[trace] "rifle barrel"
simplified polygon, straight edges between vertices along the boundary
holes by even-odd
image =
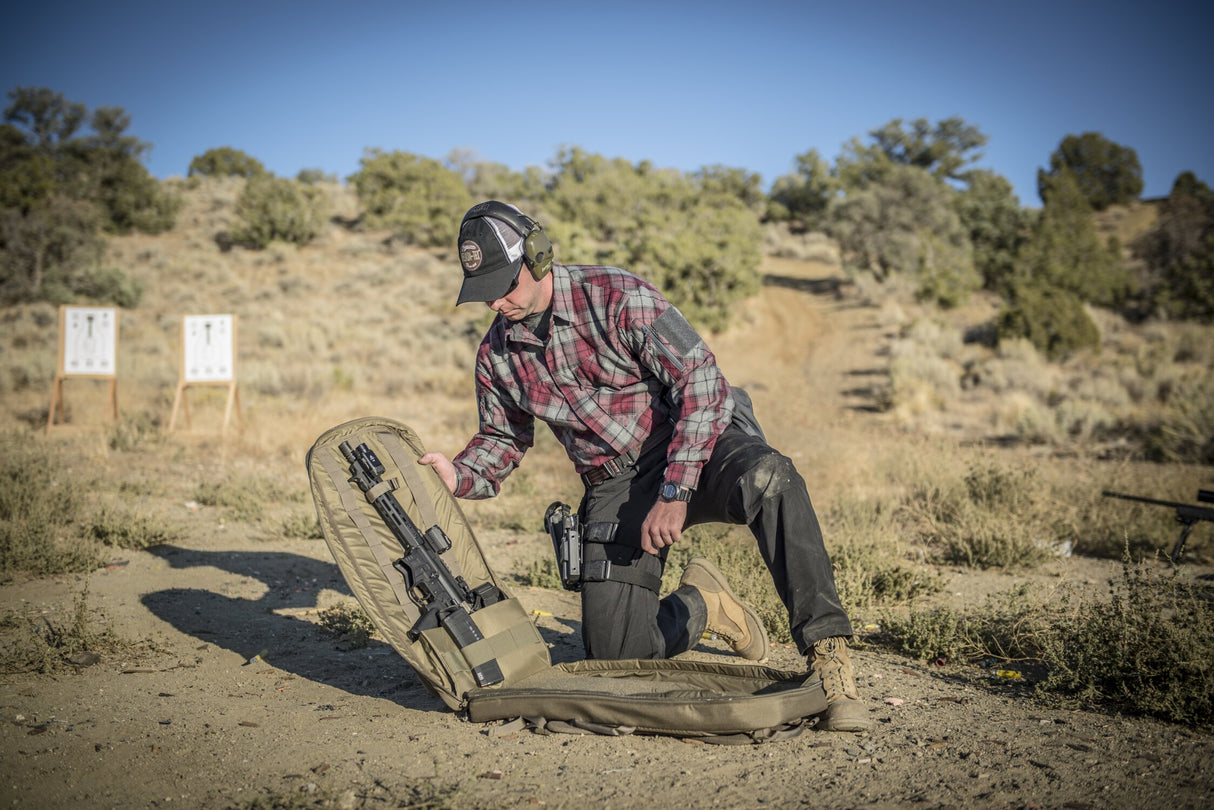
[[[1198,521],[1205,521],[1214,522],[1214,508],[1203,507],[1193,504],[1160,500],[1151,498],[1126,494],[1106,490],[1101,493],[1106,497],[1113,497],[1156,505],[1166,506],[1177,510],[1177,519],[1186,523],[1192,523]]]
[[[1101,496],[1108,497],[1113,497],[1127,500],[1172,507],[1175,508],[1192,506],[1188,504],[1145,497],[1127,494],[1108,490],[1104,490]]]

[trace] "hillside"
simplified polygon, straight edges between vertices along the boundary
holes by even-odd
[[[92,573],[37,578],[13,573],[0,586],[6,661],[0,676],[0,755],[8,765],[0,802],[17,806],[232,807],[772,806],[1201,807],[1214,800],[1214,741],[1206,725],[1165,720],[1163,696],[1154,716],[1115,702],[1060,702],[1035,691],[1044,674],[1030,662],[913,655],[889,637],[909,613],[936,607],[996,619],[1025,607],[1099,604],[1124,584],[1120,551],[1132,547],[1152,582],[1165,582],[1171,568],[1149,552],[1169,547],[1176,533],[1168,511],[1108,502],[1098,494],[1106,487],[1184,499],[1214,482],[1208,465],[1144,462],[1127,432],[1103,431],[1099,416],[1141,414],[1165,380],[1175,387],[1211,362],[1210,330],[1159,323],[1136,328],[1101,315],[1106,351],[1057,364],[964,338],[989,322],[997,302],[982,297],[948,314],[920,308],[898,285],[876,288],[825,261],[767,256],[762,290],[711,343],[728,378],[750,390],[771,442],[796,461],[818,506],[847,604],[862,631],[856,656],[861,692],[878,725],[865,735],[815,733],[760,746],[710,746],[666,738],[503,734],[462,721],[425,692],[390,648],[373,637],[365,647],[323,631],[351,598],[313,526],[302,457],[317,435],[338,422],[372,413],[406,421],[431,448],[454,454],[476,426],[469,364],[489,314],[481,307],[452,308],[459,277],[451,251],[420,251],[333,223],[315,246],[254,251],[222,248],[239,183],[210,181],[189,193],[179,228],[168,234],[115,239],[108,258],[146,286],[140,307],[122,314],[119,354],[120,423],[104,425],[104,383],[68,381],[69,424],[42,437],[55,362],[55,309],[43,304],[3,311],[1,417],[7,448],[47,448],[111,537],[121,528],[149,542],[101,546],[107,565]],[[511,575],[558,662],[581,655],[577,596],[542,586],[526,575],[551,549],[536,527],[547,502],[577,499],[580,487],[552,436],[545,431],[499,498],[466,506],[495,570]],[[190,428],[166,431],[178,374],[180,315],[219,312],[238,315],[240,424],[221,432],[224,389],[192,389]],[[1018,560],[961,562],[949,524],[929,509],[984,473],[1005,484],[1010,499],[981,513],[981,527],[1020,551]],[[91,632],[97,657],[55,658],[41,675],[15,654],[49,627],[68,637]],[[1179,579],[1201,589],[1211,573],[1211,526],[1194,531]],[[769,656],[773,667],[802,668],[795,650],[777,642]],[[686,544],[745,543],[744,533],[690,535]],[[1194,706],[1214,693],[1209,670],[1189,695]],[[337,213],[352,216],[353,200],[334,189]],[[721,656],[720,643],[708,640],[690,656]],[[744,595],[756,603],[774,598],[747,582]]]

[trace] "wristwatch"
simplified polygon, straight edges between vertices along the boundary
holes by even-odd
[[[681,501],[685,502],[690,501],[694,493],[692,489],[678,485],[672,482],[667,481],[662,484],[659,494],[661,498],[666,501]]]

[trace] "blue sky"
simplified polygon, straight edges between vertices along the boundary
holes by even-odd
[[[760,173],[765,185],[793,169],[795,156],[814,148],[833,162],[846,142],[895,118],[939,120],[958,115],[990,137],[980,164],[1009,178],[1024,205],[1038,205],[1035,176],[1065,135],[1093,131],[1138,151],[1148,196],[1166,195],[1177,173],[1187,169],[1214,185],[1214,49],[1208,45],[1213,15],[1207,3],[1066,0],[849,2],[662,2],[412,2],[384,0],[264,0],[52,2],[6,9],[0,80],[5,93],[17,86],[48,87],[90,107],[120,106],[132,116],[131,133],[154,145],[145,163],[156,177],[185,176],[191,158],[215,146],[240,148],[284,177],[310,167],[344,177],[356,170],[367,146],[442,159],[457,147],[515,169],[547,165],[562,146],[689,171],[717,163]]]

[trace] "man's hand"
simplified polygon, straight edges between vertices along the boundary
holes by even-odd
[[[454,493],[456,486],[456,478],[454,466],[443,454],[436,452],[428,452],[418,459],[418,464],[432,465],[442,481],[447,486],[448,490]]]
[[[656,555],[664,548],[672,545],[679,540],[687,516],[688,504],[683,501],[667,501],[659,499],[650,510],[642,526],[641,537],[642,548],[645,552]]]

